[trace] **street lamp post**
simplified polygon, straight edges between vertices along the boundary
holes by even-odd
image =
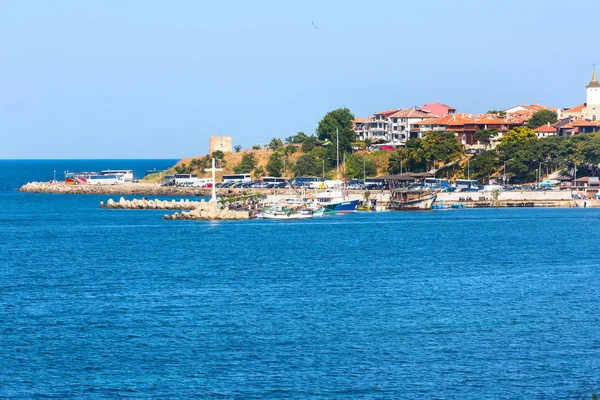
[[[366,180],[366,160],[363,156],[363,185]]]
[[[503,186],[506,186],[506,161],[504,161],[503,164]]]
[[[470,160],[468,160],[467,163],[468,171],[468,175],[467,179],[470,180]]]

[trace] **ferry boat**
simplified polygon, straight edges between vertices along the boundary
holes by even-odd
[[[393,209],[400,210],[431,210],[434,203],[437,197],[437,194],[424,190],[419,190],[404,188],[399,188],[392,191],[391,204]]]

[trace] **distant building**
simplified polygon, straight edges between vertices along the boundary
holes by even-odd
[[[209,154],[211,154],[215,151],[219,150],[225,153],[231,153],[233,149],[232,144],[232,136],[212,136],[209,140]]]
[[[536,133],[538,138],[543,138],[551,136],[557,135],[557,127],[548,123],[537,128],[535,130]]]
[[[563,117],[570,117],[573,119],[579,119],[593,122],[600,121],[600,84],[597,79],[595,67],[592,72],[592,77],[590,81],[586,86],[586,103],[574,107],[563,111],[561,113]]]
[[[537,104],[532,104],[534,105],[521,105],[515,106],[505,110],[503,111],[507,114],[520,113],[524,112],[528,112],[532,114],[538,111],[552,109],[546,106],[541,105]]]
[[[410,108],[412,109],[394,109],[376,113],[372,116],[365,118],[356,118],[354,122],[354,130],[358,135],[360,140],[370,139],[372,141],[379,141],[392,142],[395,144],[404,144],[409,137],[409,133],[415,123],[431,118],[430,114]]]
[[[419,111],[427,113],[435,117],[443,117],[447,115],[451,115],[456,113],[456,108],[439,103],[429,103],[417,109]]]

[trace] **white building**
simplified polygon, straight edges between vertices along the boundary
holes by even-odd
[[[383,141],[395,144],[405,144],[410,137],[409,134],[414,124],[426,119],[432,118],[430,114],[412,109],[399,109],[395,110],[389,110],[376,113],[372,116],[363,119],[359,118],[355,119],[354,130],[358,135],[360,140],[370,139],[372,141]]]

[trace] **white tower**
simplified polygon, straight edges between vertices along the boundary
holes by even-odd
[[[600,108],[600,93],[600,84],[597,80],[595,68],[595,64],[593,64],[593,68],[592,78],[586,87],[586,107],[594,106],[598,106],[595,108]]]

